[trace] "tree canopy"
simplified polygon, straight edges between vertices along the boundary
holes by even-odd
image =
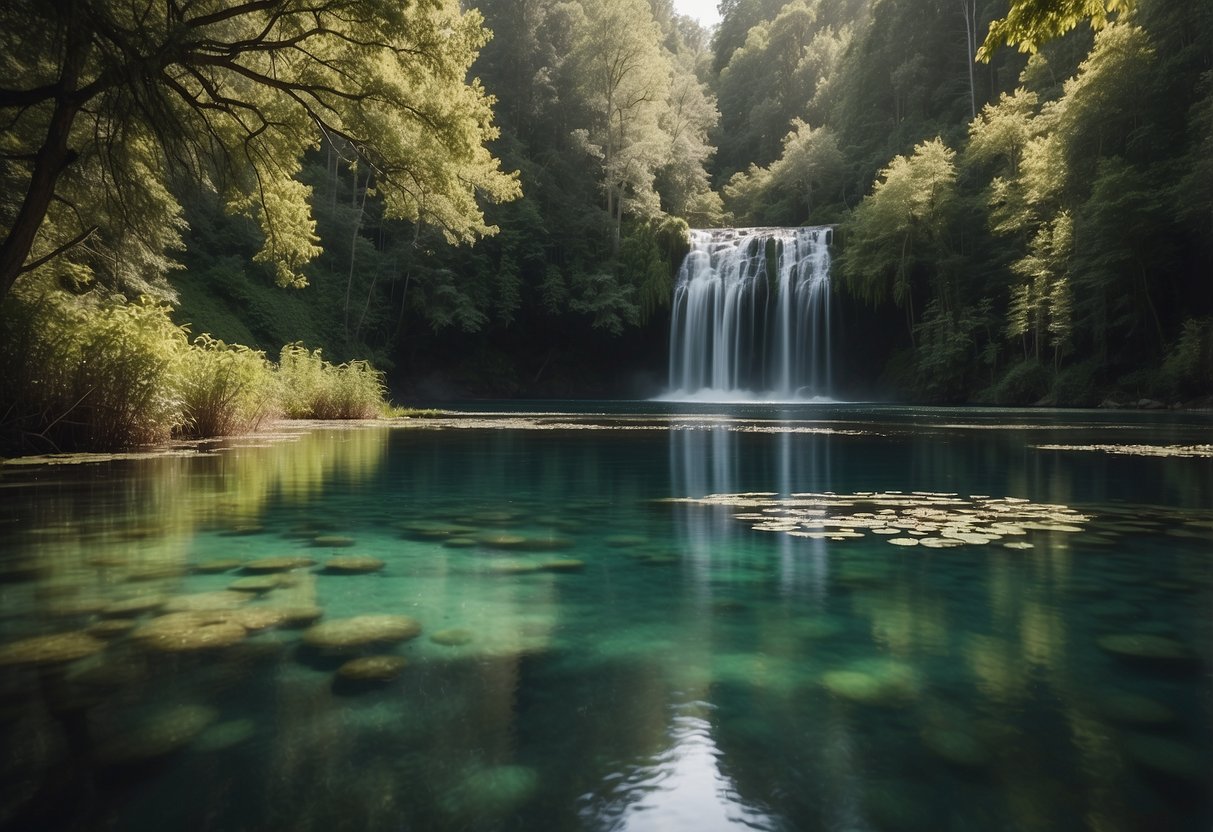
[[[227,210],[255,218],[265,237],[256,258],[274,265],[280,283],[303,283],[302,266],[319,253],[307,186],[298,179],[303,154],[326,140],[340,146],[372,180],[388,216],[437,226],[449,241],[470,241],[496,230],[483,216],[479,200],[504,201],[520,194],[516,175],[505,173],[484,144],[498,135],[492,121],[492,99],[467,72],[488,36],[478,11],[461,11],[455,0],[391,3],[374,0],[169,0],[158,2],[13,0],[0,6],[0,117],[5,125],[2,154],[4,189],[0,204],[0,294],[7,292],[19,275],[63,255],[59,267],[87,273],[105,272],[119,281],[147,280],[168,265],[163,252],[179,242],[181,212],[172,190],[185,178],[217,190]]]

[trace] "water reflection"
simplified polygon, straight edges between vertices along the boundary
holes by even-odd
[[[296,433],[274,443],[219,446],[207,454],[3,473],[0,521],[0,827],[153,829],[196,826],[313,829],[885,829],[1195,830],[1208,828],[1213,647],[1207,462],[1027,452],[1025,435],[934,428],[915,435],[789,433],[683,421],[632,430],[357,430]],[[940,491],[1068,505],[1088,518],[1078,532],[1029,529],[1034,549],[1005,549],[997,539],[951,548],[890,545],[870,529],[883,507],[860,504],[884,491]],[[757,529],[735,506],[670,504],[664,498],[759,492],[823,495],[870,515],[866,536],[832,540]],[[248,613],[290,615],[293,626],[249,627],[228,647],[157,652],[132,633],[185,604],[218,629]],[[309,609],[331,620],[363,615],[411,616],[424,633],[404,643],[374,639],[346,654],[307,649],[299,642]],[[401,674],[382,683],[352,683],[337,676],[347,658],[373,654],[406,659]],[[51,653],[77,647],[23,642],[50,633],[86,634],[97,646],[71,658]],[[351,576],[323,568],[328,559],[353,553],[383,562],[383,568]],[[267,574],[250,565],[285,556],[313,561],[233,592],[231,585]],[[949,510],[962,517],[978,504],[963,500]]]

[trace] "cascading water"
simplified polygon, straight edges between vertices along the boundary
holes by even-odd
[[[674,290],[670,348],[670,397],[797,399],[830,397],[831,386],[830,367],[830,245],[832,228],[826,227],[691,230],[691,249],[680,267]]]

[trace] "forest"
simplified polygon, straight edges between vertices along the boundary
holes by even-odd
[[[243,429],[271,415],[371,415],[385,383],[399,402],[481,397],[647,397],[663,389],[672,285],[692,227],[834,225],[835,373],[842,397],[926,403],[1094,406],[1104,403],[1199,404],[1213,394],[1213,3],[1012,3],[1010,11],[1087,6],[1048,38],[997,37],[1010,20],[1006,0],[721,0],[721,24],[710,32],[662,0],[432,0],[389,11],[367,2],[145,4],[112,0],[46,4],[18,0],[0,11],[1,169],[0,421],[10,442],[33,447],[106,446]]]

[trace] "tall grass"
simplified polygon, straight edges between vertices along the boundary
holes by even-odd
[[[187,347],[185,331],[172,323],[166,308],[156,304],[87,300],[57,292],[25,298],[12,292],[2,311],[4,327],[0,332],[0,383],[3,387],[3,422],[20,433],[28,444],[55,447],[83,447],[107,450],[166,440],[182,422],[179,365]]]
[[[277,367],[262,353],[202,335],[190,342],[187,328],[173,324],[167,307],[155,303],[78,297],[59,291],[13,292],[0,305],[0,442],[24,450],[110,450],[163,441],[177,435],[200,438],[248,432],[281,414],[294,418],[337,419],[372,418],[387,410],[382,374],[361,360],[335,366],[298,343],[284,347]]]
[[[365,361],[354,361],[336,366],[322,358],[321,350],[310,351],[299,342],[282,347],[279,364],[283,410],[289,418],[334,419],[359,419],[376,417],[385,410],[385,390],[382,374]]]
[[[279,380],[274,367],[265,357],[264,353],[239,345],[229,345],[204,333],[193,340],[182,361],[182,399],[184,419],[182,434],[199,438],[239,434],[255,430],[281,411]]]

